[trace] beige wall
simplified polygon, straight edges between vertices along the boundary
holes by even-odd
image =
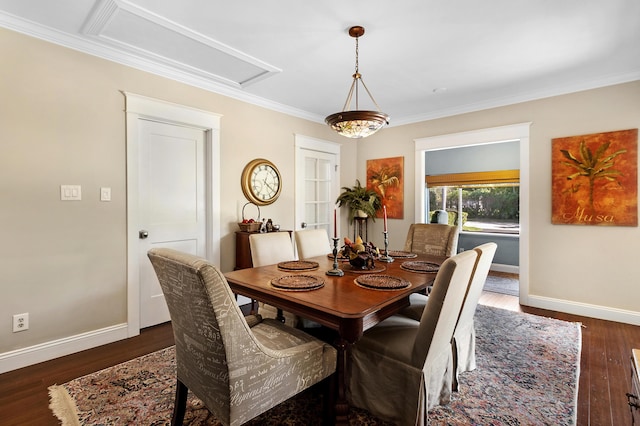
[[[0,28],[0,138],[2,149],[0,159],[0,233],[3,242],[0,252],[0,361],[3,355],[126,322],[126,154],[123,90],[221,114],[221,227],[221,268],[228,272],[234,265],[234,238],[238,209],[244,202],[238,178],[245,163],[258,156],[272,159],[281,170],[284,182],[282,195],[274,205],[262,209],[263,216],[272,218],[286,229],[293,229],[294,133],[342,143],[341,186],[351,186],[357,176],[364,182],[366,159],[404,155],[405,159],[405,220],[389,220],[390,248],[401,248],[409,223],[413,222],[414,139],[423,137],[531,121],[531,205],[530,290],[537,297],[624,311],[638,317],[640,302],[637,281],[640,264],[636,260],[640,242],[638,228],[606,228],[550,225],[550,144],[553,137],[640,127],[640,82],[611,87],[416,124],[388,128],[370,138],[356,142],[339,138],[323,125],[281,114],[116,64]],[[59,189],[60,184],[81,184],[84,200],[77,202],[60,202]],[[11,333],[11,314],[30,312],[30,331]],[[99,187],[112,187],[112,202],[99,202]],[[378,235],[383,223],[370,224],[369,235]],[[370,238],[380,245],[382,239]]]
[[[240,174],[245,164],[258,156],[273,160],[283,174],[283,190],[278,202],[261,209],[262,216],[272,218],[285,229],[294,229],[294,133],[341,143],[350,142],[339,138],[324,125],[278,113],[139,71],[0,28],[0,133],[2,148],[0,159],[1,216],[0,285],[0,354],[126,322],[126,163],[124,91],[190,106],[222,115],[221,124],[221,269],[228,271],[234,268],[238,207],[246,203],[240,187]],[[345,174],[352,181],[355,177],[356,143],[346,143],[342,151]],[[82,184],[82,201],[60,202],[60,184]],[[27,332],[11,333],[11,315],[23,312],[30,313],[30,328]],[[112,202],[99,201],[99,187],[112,187]]]
[[[405,220],[389,220],[390,245],[396,247],[401,244],[409,224],[414,220],[414,139],[527,122],[531,122],[529,162],[530,176],[530,227],[529,286],[528,303],[535,306],[556,308],[565,311],[623,319],[640,325],[640,263],[637,259],[640,251],[640,229],[636,227],[611,227],[551,225],[551,138],[628,129],[640,127],[640,81],[629,83],[430,121],[387,129],[359,143],[358,156],[358,176],[364,176],[367,159],[404,155],[405,162]]]

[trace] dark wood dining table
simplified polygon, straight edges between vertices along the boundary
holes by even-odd
[[[293,271],[281,269],[278,265],[273,265],[236,270],[224,274],[233,292],[274,306],[320,324],[336,331],[338,336],[334,344],[338,351],[337,376],[336,424],[344,424],[348,422],[348,404],[346,398],[346,373],[349,369],[350,357],[350,346],[359,340],[365,331],[408,306],[410,293],[424,290],[434,282],[436,272],[417,272],[404,269],[401,265],[406,262],[424,261],[440,265],[446,258],[437,256],[418,255],[414,258],[395,258],[394,262],[375,261],[373,272],[354,270],[348,262],[339,261],[339,268],[345,272],[343,276],[327,276],[326,272],[333,269],[334,262],[331,256],[322,256],[304,260],[318,263],[317,269]],[[282,277],[296,274],[308,275],[324,282],[322,287],[307,291],[292,291],[280,289],[271,284]],[[388,290],[366,288],[356,283],[356,279],[369,273],[398,278],[409,281],[410,287]]]

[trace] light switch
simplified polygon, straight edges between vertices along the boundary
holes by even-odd
[[[82,199],[81,194],[81,185],[61,185],[60,188],[61,196],[61,200],[66,201],[78,201]]]
[[[102,187],[100,190],[100,200],[103,201],[111,201],[111,188],[109,187]]]

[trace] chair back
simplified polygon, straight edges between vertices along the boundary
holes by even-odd
[[[329,242],[327,231],[323,228],[297,231],[295,233],[296,246],[298,251],[299,259],[307,259],[313,257],[326,255],[332,251],[332,247]]]
[[[249,240],[253,266],[256,267],[275,264],[285,261],[295,260],[295,255],[290,235],[288,232],[273,232],[269,233],[257,233],[249,235]]]
[[[451,355],[451,344],[453,335],[477,257],[477,252],[470,250],[448,258],[441,266],[438,272],[431,292],[421,318],[412,353],[412,364],[420,369],[429,364],[440,364],[444,361],[435,359],[444,357],[448,359]]]
[[[155,270],[169,309],[175,341],[177,372],[178,379],[203,400],[206,406],[225,423],[229,424],[229,407],[231,403],[231,396],[229,366],[244,362],[250,366],[251,362],[239,348],[257,347],[248,324],[235,301],[233,294],[225,278],[218,269],[205,260],[192,255],[165,248],[154,248],[149,251],[148,256]]]
[[[460,328],[473,320],[477,306],[480,297],[490,269],[497,248],[497,244],[493,242],[489,242],[473,248],[479,254],[474,269],[468,288],[458,322],[457,328]]]
[[[454,256],[457,252],[459,234],[459,230],[458,226],[443,224],[411,224],[405,242],[404,250],[415,253],[442,256]]]
[[[249,235],[249,241],[253,266],[257,267],[276,264],[280,262],[295,260],[295,254],[289,232],[272,232],[270,233],[257,233]],[[258,313],[264,318],[277,318],[284,317],[286,324],[291,326],[296,327],[300,319],[295,315],[259,301],[258,304]]]
[[[244,317],[223,274],[214,266],[205,260],[192,255],[165,248],[154,248],[147,253],[155,270],[167,302],[171,318],[175,341],[177,376],[176,397],[172,424],[182,424],[188,391],[193,392],[223,425],[239,426],[329,376],[335,371],[337,354],[333,347],[301,331],[267,319],[263,320],[258,316]]]

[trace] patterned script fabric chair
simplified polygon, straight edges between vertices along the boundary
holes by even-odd
[[[240,425],[313,385],[332,375],[335,371],[337,354],[335,349],[303,332],[284,325],[277,321],[253,316],[243,317],[225,278],[219,270],[204,259],[170,249],[158,248],[149,251],[148,255],[159,279],[170,312],[176,347],[177,379],[176,399],[172,421],[173,425],[181,425],[185,412],[187,394],[190,389],[224,425]]]
[[[280,262],[295,260],[295,255],[292,241],[289,232],[273,232],[269,233],[257,233],[249,235],[249,241],[253,266],[257,267],[276,264]],[[299,322],[299,318],[289,312],[280,312],[274,306],[259,302],[258,313],[265,318],[276,318],[278,313],[282,313],[285,319],[285,324],[295,328]]]
[[[370,411],[376,416],[399,425],[424,425],[427,411],[435,406],[450,403],[453,369],[453,357],[451,349],[451,340],[477,256],[476,251],[466,251],[446,260],[438,271],[432,291],[420,322],[397,315],[390,317],[364,333],[363,338],[353,345],[351,375],[349,379],[349,398],[353,405]]]
[[[457,226],[442,224],[412,224],[409,229],[406,239],[404,249],[406,251],[420,254],[424,254],[440,256],[452,256],[457,253],[459,230]]]
[[[330,245],[328,235],[325,229],[312,229],[308,230],[296,231],[295,236],[298,253],[300,259],[306,259],[318,256],[324,256],[332,252],[332,246]]]
[[[454,354],[455,370],[455,375],[453,379],[453,390],[458,391],[458,374],[476,369],[476,336],[474,318],[477,306],[497,248],[496,243],[490,242],[474,248],[478,256],[456,327],[452,344],[452,350]],[[411,305],[399,313],[415,320],[420,321],[429,297],[421,294],[414,293],[410,297]]]

